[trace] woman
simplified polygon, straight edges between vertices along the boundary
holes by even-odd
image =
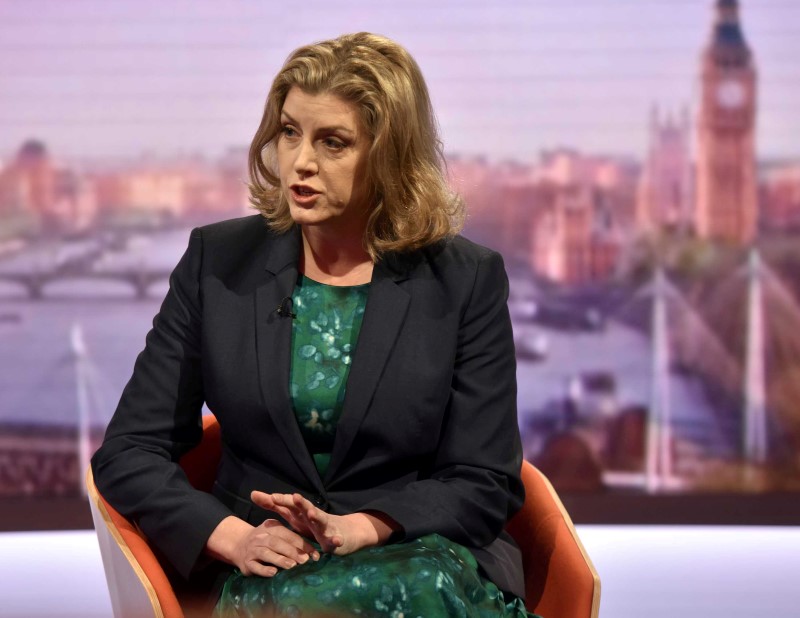
[[[425,83],[417,64],[403,48],[382,36],[360,33],[300,48],[291,55],[275,79],[250,152],[251,200],[262,214],[194,229],[187,251],[173,273],[169,290],[93,464],[97,486],[115,508],[135,521],[186,580],[209,582],[219,616],[276,614],[297,615],[526,615],[519,598],[524,592],[519,551],[502,528],[522,503],[513,339],[506,305],[507,281],[500,256],[455,235],[463,208],[445,187],[441,149]],[[201,405],[206,401],[222,428],[223,454],[213,495],[192,490],[176,461],[199,440]]]

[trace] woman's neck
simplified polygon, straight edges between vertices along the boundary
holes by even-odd
[[[357,285],[370,282],[372,277],[373,262],[363,246],[363,233],[346,235],[329,233],[317,226],[303,226],[302,231],[303,248],[300,265],[301,272],[306,276],[321,283],[344,286],[349,285]]]

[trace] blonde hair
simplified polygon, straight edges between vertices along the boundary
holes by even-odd
[[[369,196],[372,206],[363,244],[374,261],[387,251],[408,251],[429,245],[456,233],[464,221],[463,201],[449,189],[445,177],[445,161],[427,88],[417,63],[404,48],[387,38],[369,33],[356,33],[301,47],[290,55],[272,83],[261,121],[249,150],[250,201],[275,231],[284,232],[294,226],[276,169],[276,143],[281,131],[281,111],[288,92],[295,86],[309,94],[331,93],[355,105],[371,142],[367,157],[367,177]]]

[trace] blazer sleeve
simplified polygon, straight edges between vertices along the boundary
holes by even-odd
[[[147,537],[162,551],[184,577],[188,577],[201,556],[208,538],[217,525],[232,513],[213,496],[192,488],[178,462],[182,455],[199,443],[202,435],[201,413],[204,397],[201,364],[201,340],[202,308],[200,287],[203,256],[202,232],[196,228],[191,235],[188,248],[171,275],[169,290],[146,338],[145,347],[136,360],[132,377],[125,388],[101,446],[92,459],[93,474],[100,493],[122,514],[134,520]]]
[[[460,321],[450,394],[441,435],[429,478],[413,482],[398,492],[372,501],[363,509],[384,512],[401,524],[404,538],[414,538],[435,532],[467,546],[481,547],[493,541],[501,532],[509,518],[521,507],[524,500],[524,488],[520,479],[522,452],[517,420],[516,397],[516,363],[512,329],[507,307],[508,281],[501,256],[494,252],[486,252],[479,260],[470,297]]]

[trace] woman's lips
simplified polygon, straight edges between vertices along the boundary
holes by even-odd
[[[290,189],[293,201],[298,205],[307,206],[313,205],[320,194],[312,190],[294,186],[293,185]]]

